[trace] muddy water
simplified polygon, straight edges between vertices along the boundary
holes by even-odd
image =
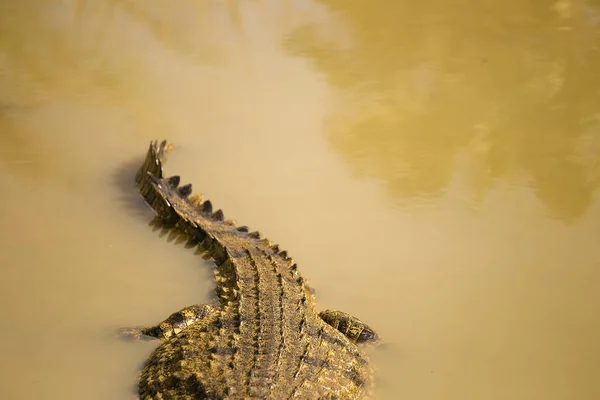
[[[438,1],[184,1],[161,1],[29,1],[0,2],[0,182],[4,191],[0,199],[0,313],[0,399],[127,399],[131,396],[137,370],[155,343],[124,343],[112,335],[117,327],[154,323],[180,307],[211,298],[210,265],[148,225],[152,215],[135,194],[131,177],[150,139],[167,137],[177,145],[166,168],[191,182],[230,217],[258,229],[290,251],[316,289],[320,308],[341,308],[371,322],[387,343],[373,354],[378,370],[378,399],[600,399],[600,292],[596,289],[600,278],[600,202],[596,189],[600,175],[600,6],[591,1],[524,2],[513,0],[497,5]]]

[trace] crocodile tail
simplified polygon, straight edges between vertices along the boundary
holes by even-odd
[[[156,190],[153,183],[163,179],[163,165],[166,153],[171,150],[172,146],[165,140],[159,143],[156,141],[151,142],[143,163],[137,171],[135,179],[140,193],[148,205],[150,205],[162,220],[166,222],[173,219],[173,210],[165,203],[160,195]],[[172,177],[168,179],[172,184],[179,185],[179,177]]]
[[[136,177],[136,183],[140,186],[149,179],[148,176],[149,173],[160,179],[163,175],[162,164],[165,160],[165,154],[172,149],[172,145],[168,144],[166,140],[163,140],[159,145],[157,141],[151,142],[147,153],[144,162],[137,172]]]
[[[166,153],[173,147],[164,139],[160,144],[156,141],[151,142],[145,158],[136,175],[136,182],[140,193],[145,200],[164,222],[168,226],[181,222],[180,213],[181,209],[190,208],[200,213],[206,218],[219,222],[225,222],[222,210],[218,210],[213,213],[213,207],[210,200],[202,202],[202,198],[199,193],[192,195],[192,184],[180,185],[181,180],[179,175],[164,178],[163,165]]]
[[[163,164],[166,153],[173,147],[164,140],[160,144],[154,140],[150,145],[145,159],[136,176],[136,180],[140,193],[144,199],[154,210],[166,226],[176,226],[192,238],[199,242],[203,241],[211,248],[209,252],[218,264],[224,256],[224,251],[215,241],[214,232],[226,230],[239,236],[244,237],[266,250],[270,255],[278,257],[292,266],[293,261],[286,252],[262,236],[258,231],[252,232],[245,226],[236,226],[234,221],[226,220],[222,210],[213,211],[213,205],[210,200],[203,201],[200,193],[192,194],[192,184],[180,185],[180,177],[176,175],[164,179],[163,170]]]

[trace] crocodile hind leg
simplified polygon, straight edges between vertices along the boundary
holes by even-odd
[[[191,325],[206,319],[216,311],[213,306],[206,304],[198,304],[186,307],[172,314],[166,319],[157,325],[146,327],[124,328],[119,331],[119,336],[131,339],[155,339],[166,340],[173,336],[178,334],[183,330]]]
[[[319,313],[319,317],[325,322],[342,333],[353,342],[358,343],[377,342],[378,338],[377,334],[366,324],[357,318],[345,312],[334,310],[326,310]]]

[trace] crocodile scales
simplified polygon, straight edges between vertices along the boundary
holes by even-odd
[[[163,340],[146,362],[139,380],[138,392],[141,399],[360,399],[368,396],[372,383],[372,369],[359,343],[377,341],[377,336],[371,328],[356,318],[340,311],[328,310],[317,313],[313,294],[288,254],[259,234],[225,219],[222,210],[214,211],[210,200],[202,201],[200,194],[192,194],[191,184],[181,185],[179,176],[163,177],[162,162],[170,146],[164,141],[151,143],[143,164],[137,172],[136,181],[141,195],[157,214],[163,225],[177,228],[200,247],[216,263],[215,278],[219,305],[197,304],[178,311],[156,326],[126,330],[130,335],[152,337]]]

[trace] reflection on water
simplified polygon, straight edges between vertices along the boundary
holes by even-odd
[[[478,171],[468,181],[472,191],[479,196],[493,188],[499,180],[527,181],[554,217],[566,219],[581,217],[589,207],[598,179],[599,141],[595,139],[600,125],[597,89],[600,85],[599,21],[597,8],[584,1],[558,1],[552,10],[547,3],[513,1],[494,6],[451,2],[429,1],[416,5],[381,1],[375,6],[358,1],[345,2],[322,0],[343,23],[314,23],[297,30],[287,42],[292,53],[308,56],[340,92],[340,106],[330,123],[330,139],[359,174],[371,175],[384,180],[390,193],[400,201],[416,197],[440,197],[453,179],[457,158],[477,165],[468,172]],[[345,41],[332,39],[329,29],[344,30]]]
[[[210,12],[210,2],[181,1],[171,2],[170,7],[164,7],[164,1],[148,1],[141,3],[131,0],[114,0],[114,4],[126,12],[131,22],[138,23],[147,28],[153,39],[169,50],[173,51],[179,56],[190,56],[193,62],[207,63],[217,65],[223,62],[224,52],[220,51],[221,40],[213,40],[223,35],[230,35],[230,23],[223,26],[222,21],[213,19],[214,13]]]
[[[596,190],[600,176],[600,77],[600,8],[592,1],[474,3],[458,2],[295,0],[137,2],[128,0],[41,2],[0,2],[0,182],[4,190],[0,200],[0,309],[5,329],[0,330],[0,399],[129,398],[136,372],[155,343],[123,343],[111,335],[118,327],[155,323],[183,306],[211,299],[211,267],[167,233],[152,228],[152,214],[136,195],[132,177],[151,139],[167,138],[176,145],[167,166],[239,222],[260,230],[289,251],[316,289],[319,308],[342,308],[375,326],[387,345],[373,354],[379,371],[377,398],[436,399],[600,399],[597,373],[600,369],[600,299],[596,286],[600,276],[600,205]]]

